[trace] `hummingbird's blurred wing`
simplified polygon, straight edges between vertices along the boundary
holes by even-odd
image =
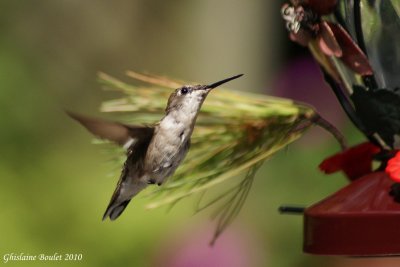
[[[92,118],[85,116],[80,115],[67,111],[66,113],[81,124],[90,132],[99,138],[108,140],[116,143],[121,146],[127,147],[127,148],[131,145],[133,140],[147,139],[152,136],[154,132],[154,128],[145,126],[126,125],[121,123],[109,121],[101,119]]]
[[[85,127],[90,132],[99,138],[106,139],[116,143],[126,148],[128,157],[123,167],[121,175],[114,193],[103,217],[103,221],[108,217],[112,220],[118,218],[130,201],[132,197],[147,187],[148,184],[146,180],[139,179],[142,173],[140,171],[143,165],[143,161],[149,144],[154,134],[154,127],[127,125],[121,123],[98,119],[80,115],[67,111],[67,114]]]

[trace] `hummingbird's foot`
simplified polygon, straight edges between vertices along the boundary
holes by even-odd
[[[146,183],[151,184],[155,184],[156,182],[156,180],[155,179],[151,179]]]

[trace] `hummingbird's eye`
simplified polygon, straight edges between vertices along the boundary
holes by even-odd
[[[182,95],[187,94],[189,90],[188,89],[187,87],[183,87],[180,91]]]

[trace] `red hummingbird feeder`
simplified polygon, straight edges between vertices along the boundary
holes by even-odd
[[[290,4],[285,4],[281,11],[292,40],[308,47],[320,66],[326,81],[331,87],[348,116],[357,128],[366,135],[368,142],[347,149],[323,161],[319,168],[327,174],[339,171],[344,172],[350,181],[348,185],[317,203],[303,210],[304,214],[304,252],[323,255],[377,256],[400,255],[400,183],[400,155],[395,154],[400,147],[400,76],[398,72],[400,64],[400,7],[396,1],[352,0],[329,0],[325,1],[303,0],[291,0]],[[373,161],[380,161],[380,167],[373,169]]]
[[[400,212],[399,203],[395,202],[393,198],[389,193],[393,182],[385,172],[374,172],[358,179],[348,185],[330,196],[306,209],[304,215],[304,251],[308,253],[330,255],[373,256],[398,255],[400,252],[400,229],[399,225],[400,221]]]
[[[316,254],[364,256],[372,256],[395,255],[399,254],[400,245],[398,241],[400,237],[400,205],[395,199],[396,194],[393,179],[384,171],[372,171],[372,162],[374,158],[382,149],[368,142],[346,150],[323,161],[320,165],[320,169],[328,174],[342,170],[352,182],[330,196],[306,209],[304,213],[304,251]]]

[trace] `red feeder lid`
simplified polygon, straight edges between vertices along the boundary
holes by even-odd
[[[351,183],[337,192],[305,210],[304,219],[304,251],[308,253],[328,255],[371,256],[400,255],[400,203],[395,202],[392,196],[389,195],[391,187],[394,182],[387,176],[385,172],[377,172],[366,175]]]

